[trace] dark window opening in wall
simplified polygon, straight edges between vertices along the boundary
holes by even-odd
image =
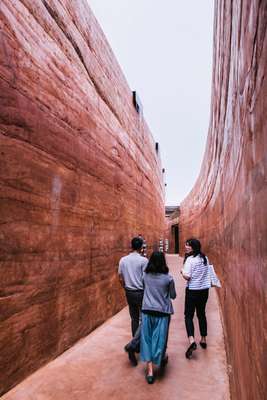
[[[172,225],[172,238],[174,245],[174,252],[175,254],[179,254],[179,227],[177,223],[176,225]]]
[[[143,109],[143,107],[140,99],[136,91],[131,92],[133,93],[133,103],[136,110],[139,114],[141,114]]]
[[[159,148],[159,144],[157,141],[155,144],[155,149],[158,154]]]

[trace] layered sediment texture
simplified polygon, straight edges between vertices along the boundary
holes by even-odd
[[[1,198],[0,221],[1,226],[0,241],[0,324],[0,395],[49,360],[55,357],[124,306],[124,296],[118,285],[116,273],[119,258],[128,251],[131,237],[140,233],[144,235],[149,246],[158,240],[164,228],[164,192],[160,160],[151,134],[141,115],[136,112],[132,102],[132,94],[105,38],[89,8],[86,0],[69,1],[45,0],[2,0],[0,7],[1,40],[0,45],[0,182]]]
[[[180,227],[181,231],[181,247],[187,237],[198,236],[203,243],[204,249],[215,266],[222,280],[223,286],[219,293],[223,313],[232,395],[233,399],[252,400],[261,400],[267,396],[266,375],[267,368],[265,351],[267,334],[266,313],[266,291],[267,217],[266,209],[267,197],[266,173],[267,169],[267,39],[266,31],[267,21],[267,1],[246,0],[244,1],[216,0],[215,12],[213,85],[210,127],[205,155],[199,177],[192,191],[181,205]]]

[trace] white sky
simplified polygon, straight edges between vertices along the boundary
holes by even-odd
[[[211,84],[213,29],[213,0],[164,0],[113,0],[87,0],[101,26],[123,71],[131,89],[136,90],[142,102],[144,117],[150,128],[155,140],[159,142],[163,167],[166,171],[166,205],[178,205],[191,190],[197,178],[204,153],[209,121]]]

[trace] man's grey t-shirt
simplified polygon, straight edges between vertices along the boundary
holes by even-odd
[[[133,252],[128,255],[123,257],[122,257],[119,263],[118,273],[122,275],[125,285],[125,289],[136,290],[143,290],[143,274],[148,262],[148,258],[141,256],[138,252]]]

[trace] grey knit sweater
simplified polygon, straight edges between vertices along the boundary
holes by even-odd
[[[142,306],[142,311],[155,311],[164,313],[169,314],[173,314],[173,308],[171,300],[176,298],[176,293],[174,281],[172,276],[168,274],[152,273],[144,273],[144,294]]]

